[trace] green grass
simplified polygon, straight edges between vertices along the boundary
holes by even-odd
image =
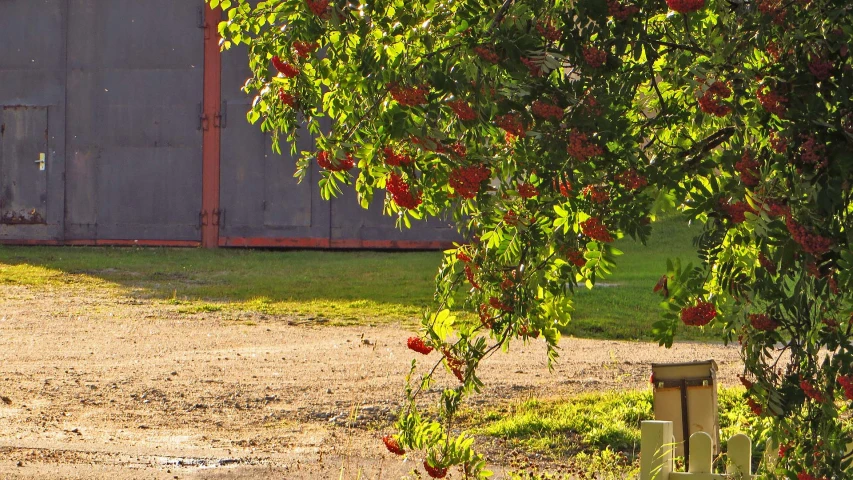
[[[128,295],[138,299],[154,299],[179,305],[179,311],[189,314],[241,311],[304,317],[306,321],[326,321],[344,323],[394,321],[417,322],[424,307],[432,302],[433,278],[441,259],[441,252],[366,252],[219,250],[149,248],[0,247],[0,284],[47,285],[73,284],[112,291],[117,295]],[[589,290],[582,286],[577,290],[575,315],[564,334],[583,337],[650,340],[650,325],[659,318],[660,297],[652,293],[652,288],[663,273],[667,257],[680,257],[686,261],[693,259],[692,238],[696,232],[678,218],[668,218],[655,224],[652,238],[646,247],[627,238],[615,244],[624,252],[613,275],[601,280],[596,288]],[[685,330],[678,337],[682,339],[706,339],[715,337],[697,329]]]
[[[654,223],[652,237],[645,246],[628,238],[616,242],[615,246],[625,253],[617,259],[617,267],[612,276],[601,279],[591,291],[581,285],[576,294],[576,308],[571,323],[563,333],[581,337],[617,339],[650,339],[651,324],[660,319],[660,302],[664,299],[651,291],[659,279],[666,271],[666,258],[681,258],[683,263],[696,262],[697,257],[692,244],[693,237],[699,233],[699,227],[688,227],[681,218],[671,217]],[[678,338],[694,340],[710,338],[709,334],[694,328],[680,330]]]
[[[201,313],[228,310],[247,310],[270,314],[298,315],[342,323],[372,321],[419,319],[421,311],[432,299],[433,277],[441,258],[440,252],[409,252],[405,253],[296,251],[205,250],[195,249],[133,248],[16,247],[0,247],[0,284],[47,285],[75,284],[87,287],[113,290],[117,294],[164,301],[180,305],[179,310],[186,313]]]
[[[612,478],[627,478],[637,473],[640,439],[640,421],[653,419],[652,391],[603,392],[580,395],[569,399],[551,400],[532,399],[481,413],[474,413],[470,421],[472,434],[506,441],[505,447],[557,459],[572,458],[576,467],[589,468],[585,473],[610,473]],[[753,441],[754,460],[758,461],[763,454],[766,439],[764,426],[755,420],[744,400],[744,388],[720,388],[718,394],[721,445],[724,449],[728,438],[737,433],[746,433]]]

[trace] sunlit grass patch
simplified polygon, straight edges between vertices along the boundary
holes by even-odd
[[[640,423],[653,418],[651,389],[640,391],[620,391],[588,393],[564,399],[532,399],[482,412],[472,413],[470,418],[471,432],[476,435],[498,439],[505,441],[505,448],[546,456],[574,466],[577,474],[603,473],[603,478],[626,478],[636,474],[639,465],[638,456],[640,449]],[[766,422],[758,421],[746,404],[743,387],[719,388],[718,395],[721,448],[725,451],[727,440],[736,433],[746,433],[753,440],[753,455],[756,463],[762,458],[765,447],[767,428]],[[554,476],[517,473],[515,478],[533,479],[560,478]]]

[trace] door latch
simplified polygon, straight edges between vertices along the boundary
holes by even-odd
[[[46,157],[45,153],[40,153],[39,155],[39,159],[34,162],[35,163],[39,164],[39,170],[41,171],[45,171],[46,167]]]

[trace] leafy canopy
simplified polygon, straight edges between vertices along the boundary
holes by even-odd
[[[437,478],[457,464],[468,474],[487,475],[484,459],[471,449],[472,440],[453,433],[453,416],[464,397],[483,388],[476,372],[481,359],[515,339],[544,338],[554,359],[562,326],[571,319],[573,289],[592,286],[611,271],[619,253],[610,242],[624,235],[646,240],[655,216],[677,207],[705,228],[696,243],[702,263],[695,266],[671,262],[655,290],[664,294],[662,319],[651,327],[662,344],[670,345],[678,328],[716,326],[725,340],[740,342],[749,401],[756,414],[772,419],[784,456],[763,466],[766,474],[780,478],[847,478],[846,444],[853,440],[842,414],[853,395],[853,352],[850,344],[853,279],[851,172],[853,163],[853,68],[848,50],[853,32],[853,5],[842,0],[472,0],[450,1],[208,0],[228,13],[220,28],[224,48],[246,43],[253,75],[244,87],[256,96],[248,119],[295,149],[297,135],[313,135],[317,149],[299,154],[297,177],[320,165],[322,194],[329,198],[351,183],[364,207],[385,189],[385,210],[407,227],[413,219],[450,215],[470,242],[448,251],[437,277],[435,308],[424,316],[422,338],[412,348],[431,353],[434,365],[420,374],[414,361],[397,435],[384,439],[393,452],[413,449],[425,452],[424,469]],[[435,416],[419,413],[416,399],[438,381],[445,385]],[[481,319],[477,326],[456,322],[448,308],[460,300]]]

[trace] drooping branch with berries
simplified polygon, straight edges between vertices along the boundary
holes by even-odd
[[[208,0],[224,8],[228,19],[220,25],[224,48],[247,43],[253,75],[244,87],[256,97],[247,118],[272,134],[277,148],[307,134],[316,140],[316,149],[298,154],[297,176],[319,167],[323,196],[330,197],[351,184],[365,207],[376,194],[385,196],[385,210],[405,228],[414,220],[451,217],[468,241],[447,252],[436,278],[436,304],[424,315],[421,334],[408,340],[409,347],[434,362],[427,369],[414,362],[396,432],[383,438],[391,453],[422,456],[426,473],[440,479],[455,464],[469,475],[485,475],[485,459],[473,451],[471,438],[452,433],[453,417],[465,398],[483,389],[476,370],[485,357],[515,341],[545,340],[551,361],[557,357],[560,331],[571,318],[574,289],[590,287],[611,271],[620,252],[611,243],[626,235],[644,242],[656,217],[676,208],[704,228],[696,240],[700,263],[695,266],[671,261],[655,290],[664,295],[662,316],[649,330],[663,344],[670,345],[680,328],[716,329],[724,340],[741,344],[747,401],[753,411],[773,424],[781,455],[761,467],[774,478],[845,478],[851,430],[841,411],[849,405],[853,381],[853,349],[849,341],[853,320],[853,232],[853,66],[848,50],[853,32],[853,5],[831,0],[574,0],[467,0],[448,2],[269,0],[255,5],[242,0]],[[444,385],[437,407],[423,411],[422,392]],[[474,322],[455,319],[457,311],[472,312]]]

